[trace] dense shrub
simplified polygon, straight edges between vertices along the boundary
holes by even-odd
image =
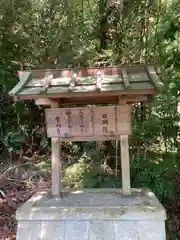
[[[116,177],[114,173],[106,166],[101,166],[84,162],[78,162],[69,167],[65,170],[64,184],[69,186],[73,188],[107,188],[120,187],[120,179]]]

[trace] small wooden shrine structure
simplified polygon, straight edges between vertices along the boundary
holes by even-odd
[[[163,84],[158,76],[157,71],[155,66],[143,65],[133,65],[129,66],[125,66],[102,68],[72,69],[55,69],[19,71],[20,82],[11,90],[10,95],[14,97],[16,101],[30,99],[34,99],[37,105],[46,105],[51,107],[45,109],[47,133],[51,139],[52,147],[52,193],[46,192],[37,193],[19,208],[16,213],[16,218],[18,222],[17,233],[17,240],[23,240],[27,238],[30,240],[48,239],[60,240],[95,240],[99,239],[110,240],[124,239],[133,240],[165,240],[165,224],[166,214],[163,207],[155,196],[150,190],[136,189],[131,188],[130,181],[129,150],[128,139],[132,132],[131,122],[132,118],[131,113],[131,103],[143,101],[147,101],[149,97],[161,91],[163,87]],[[118,140],[120,140],[121,152],[122,189],[80,189],[79,191],[67,189],[63,189],[61,185],[60,167],[61,143],[67,141]]]
[[[130,177],[128,136],[131,135],[131,108],[130,104],[134,102],[146,101],[149,96],[156,94],[163,88],[163,84],[159,78],[157,72],[156,67],[151,65],[135,65],[127,66],[123,65],[118,67],[95,68],[77,69],[56,69],[34,70],[19,71],[20,82],[11,90],[10,94],[16,101],[23,100],[34,99],[37,105],[48,105],[52,108],[46,110],[46,116],[47,132],[52,142],[52,196],[59,196],[61,187],[60,174],[60,154],[62,141],[79,141],[102,140],[110,140],[119,139],[121,146],[122,185],[123,193],[130,194]],[[83,107],[67,108],[66,105],[79,105],[107,104],[112,106],[98,107]]]

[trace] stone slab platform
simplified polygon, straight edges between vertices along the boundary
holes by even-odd
[[[84,190],[76,191],[64,190],[61,199],[52,199],[50,193],[46,192],[37,193],[20,208],[17,210],[16,217],[18,221],[17,240],[52,240],[135,240],[165,240],[165,224],[166,214],[163,207],[153,193],[149,190],[133,189],[131,196],[123,196],[120,189],[82,189]]]

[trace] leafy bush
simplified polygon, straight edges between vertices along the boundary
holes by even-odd
[[[161,154],[149,152],[148,155],[148,160],[145,160],[142,156],[131,164],[131,179],[132,187],[141,188],[150,188],[156,195],[160,200],[169,199],[174,197],[176,192],[176,181],[175,177],[180,168],[180,165],[178,161],[178,157],[176,153],[171,153]],[[121,187],[121,175],[118,171],[118,177],[116,177],[113,171],[107,166],[102,166],[98,163],[92,163],[90,158],[87,152],[82,155],[79,162],[74,164],[70,166],[65,169],[64,180],[64,185],[68,186],[72,188],[84,188],[117,187],[117,188]]]
[[[10,152],[15,151],[20,149],[24,141],[24,138],[20,133],[16,132],[10,132],[6,135],[8,136],[3,137],[5,138],[0,140],[4,143],[4,144],[8,150]]]
[[[151,153],[151,158],[149,155],[148,161],[144,160],[142,157],[138,159],[133,163],[131,171],[131,178],[133,187],[147,187],[151,189],[156,195],[160,200],[172,198],[175,196],[176,190],[176,182],[175,178],[176,174],[179,170],[179,168],[178,157],[176,153],[157,154]]]
[[[85,161],[81,161],[69,167],[65,170],[64,180],[64,184],[67,185],[72,188],[103,188],[120,187],[121,183],[120,184],[120,179],[116,177],[114,173],[107,167],[95,165],[94,164],[86,163]]]

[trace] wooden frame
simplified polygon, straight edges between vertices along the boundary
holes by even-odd
[[[139,96],[153,95],[158,93],[158,91],[153,89],[152,90],[148,90],[134,91],[133,92],[129,91],[123,91],[105,92],[87,92],[83,93],[83,95],[84,99],[90,97],[101,97],[105,96],[105,95],[110,97],[113,96],[119,97],[120,96],[129,98],[131,96]],[[74,92],[68,92],[66,93],[56,94],[52,94],[42,95],[43,99],[60,99],[65,98],[69,99],[71,98],[73,102],[73,98],[77,98],[82,97],[82,93]],[[41,96],[39,95],[29,95],[27,96],[18,96],[14,98],[15,101],[26,100],[30,100],[34,99],[35,100],[41,98]]]
[[[64,138],[56,137],[58,136],[54,137],[51,136],[52,149],[52,195],[55,197],[60,197],[60,193],[62,188],[60,178],[61,180],[60,169],[60,158],[61,142],[64,141],[94,141],[115,140],[120,140],[121,154],[121,158],[122,180],[122,191],[124,195],[128,195],[131,194],[130,177],[129,153],[128,136],[129,138],[128,134],[126,135],[122,135],[118,134],[114,136],[96,136],[88,137],[90,136],[74,137]],[[38,102],[39,103],[47,104],[51,104],[51,108],[55,110],[56,110],[59,105],[59,102],[54,101],[50,100],[47,102],[43,100]],[[120,108],[122,107],[126,109],[126,101],[120,98],[119,101]]]
[[[116,104],[124,107],[135,102],[147,101],[149,96],[159,93],[163,88],[163,83],[159,78],[155,66],[142,64],[138,65],[125,65],[113,67],[86,68],[82,69],[53,69],[35,70],[19,71],[20,82],[8,93],[13,97],[15,101],[26,100],[35,100],[36,105],[40,105],[49,106],[53,109],[61,107],[68,105],[78,105]],[[131,133],[131,132],[116,131],[109,135],[109,129],[104,135],[100,134],[89,136],[80,136],[70,135],[67,137],[48,135],[51,137],[52,153],[52,195],[55,197],[60,197],[61,184],[60,177],[60,161],[61,141],[89,141],[120,140],[121,152],[122,185],[123,194],[131,194],[130,179],[129,150],[128,139]],[[124,128],[123,121],[119,120]]]
[[[91,97],[83,98],[85,97],[67,98],[61,98],[60,103],[61,101],[61,106],[71,105],[82,105],[107,104],[117,104],[119,103],[119,99],[126,102],[127,103],[131,104],[135,102],[144,102],[148,100],[149,99],[145,96],[120,96],[122,97],[114,96],[102,96],[98,97]],[[40,98],[35,100],[35,104],[37,105],[41,105],[50,106],[52,101],[56,101],[55,100],[59,101],[59,99],[54,99],[56,98],[51,99],[47,98]]]

